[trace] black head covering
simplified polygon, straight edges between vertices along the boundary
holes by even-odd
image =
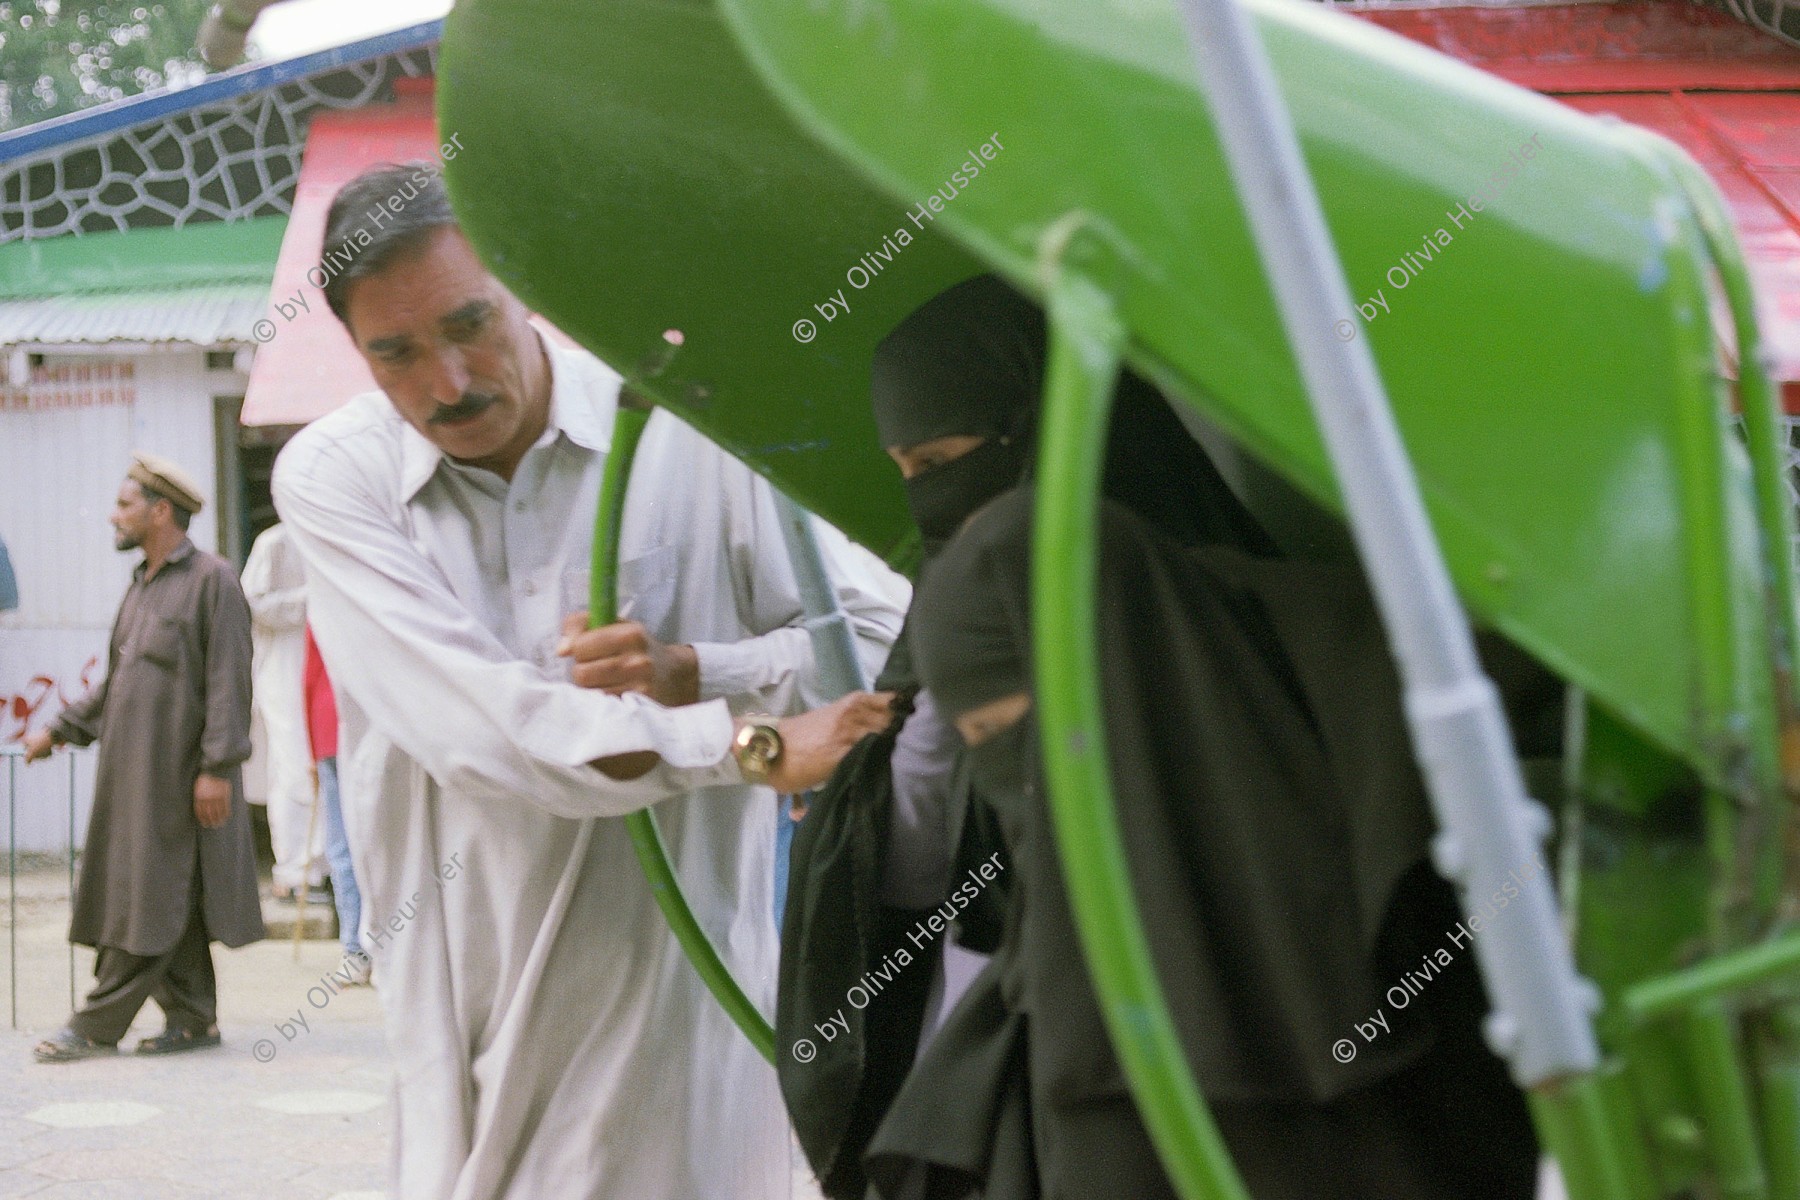
[[[1046,348],[1045,322],[1038,307],[996,276],[982,274],[943,291],[906,317],[876,348],[872,368],[871,390],[877,427],[883,447],[908,447],[950,435],[999,436],[1025,431],[1035,415],[1041,394]]]
[[[907,447],[951,435],[983,436],[990,440],[968,454],[905,481],[908,501],[930,559],[977,508],[1032,475],[1047,353],[1047,330],[1043,310],[999,278],[984,274],[955,285],[918,308],[878,345],[873,359],[871,390],[876,423],[884,447]],[[1274,544],[1228,487],[1214,465],[1154,386],[1128,369],[1121,376],[1110,427],[1104,491],[1183,544],[1228,544],[1259,556],[1273,556]]]
[[[904,481],[909,507],[922,534],[927,558],[934,554],[972,512],[1019,481],[1028,468],[1046,351],[1044,319],[1037,307],[995,276],[981,275],[953,286],[912,313],[876,347],[872,368],[871,392],[878,431],[884,448],[908,448],[950,435],[979,436],[988,440],[961,457]]]

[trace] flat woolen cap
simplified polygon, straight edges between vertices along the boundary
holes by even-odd
[[[200,512],[204,505],[199,485],[186,471],[168,459],[146,452],[136,451],[126,474],[142,486],[154,490],[190,514]]]

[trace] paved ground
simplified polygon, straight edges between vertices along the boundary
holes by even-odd
[[[303,941],[297,962],[290,942],[267,941],[235,952],[216,948],[224,1048],[165,1058],[120,1057],[49,1066],[31,1061],[30,1047],[61,1026],[69,1005],[66,875],[58,868],[25,873],[19,883],[18,955],[18,1030],[0,1024],[0,1198],[33,1196],[34,1200],[148,1200],[197,1197],[268,1200],[378,1200],[384,1195],[389,1075],[377,997],[370,988],[308,992],[339,963],[335,941]],[[124,1045],[162,1028],[159,1013],[149,1004]],[[91,982],[91,954],[77,951],[77,990]],[[305,1012],[306,1030],[294,1023],[296,1009]]]
[[[233,951],[214,946],[224,1047],[164,1058],[110,1057],[56,1065],[37,1064],[29,1052],[37,1040],[61,1027],[70,1010],[67,868],[57,866],[23,872],[18,879],[17,930],[8,923],[8,897],[0,892],[0,936],[17,938],[17,1025],[0,1025],[0,1200],[182,1200],[217,1197],[240,1200],[385,1200],[389,1070],[375,989],[322,990],[321,981],[340,963],[328,913],[310,905],[305,931],[321,939],[290,943],[295,906],[265,899],[265,921],[280,938]],[[122,1047],[161,1030],[160,1012],[148,1004]],[[73,971],[78,995],[92,983],[92,953],[78,948]],[[796,1151],[796,1197],[818,1196]]]
[[[231,952],[215,947],[224,1048],[165,1058],[121,1056],[50,1066],[32,1062],[30,1048],[41,1037],[59,1028],[70,1010],[67,882],[63,867],[27,871],[18,878],[18,928],[8,926],[6,897],[0,894],[0,935],[17,936],[17,1029],[0,1024],[0,1200],[181,1200],[216,1197],[239,1200],[384,1200],[389,1068],[374,989],[314,990],[339,961],[334,940],[302,941],[298,956],[285,934],[292,928],[294,907],[264,904],[270,922],[284,937]],[[123,1046],[162,1028],[158,1011],[149,1004]],[[76,951],[76,991],[91,983],[92,953]],[[1542,1200],[1564,1200],[1553,1173],[1547,1171]],[[797,1197],[811,1193],[809,1173],[796,1162]],[[329,932],[309,919],[308,933]]]

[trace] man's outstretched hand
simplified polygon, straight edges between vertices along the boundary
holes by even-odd
[[[854,745],[866,735],[884,730],[892,719],[893,692],[855,692],[825,706],[800,715],[777,719],[774,723],[783,740],[783,752],[766,783],[780,793],[795,794],[820,786]],[[630,780],[647,773],[660,759],[654,752],[644,751],[597,759],[592,765],[613,779]]]
[[[881,732],[891,723],[894,692],[853,692],[824,707],[774,722],[784,742],[782,755],[769,774],[767,785],[784,794],[796,794],[821,785],[855,744],[868,734]]]

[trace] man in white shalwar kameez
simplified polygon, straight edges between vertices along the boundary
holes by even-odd
[[[240,579],[253,616],[253,756],[260,771],[274,857],[273,884],[277,895],[320,886],[325,876],[324,821],[313,814],[314,787],[303,694],[306,613],[304,569],[284,526],[277,524],[261,533],[253,543]]]
[[[886,698],[861,694],[795,717],[823,698],[769,487],[677,419],[658,413],[645,434],[627,500],[621,551],[625,623],[573,637],[562,631],[569,610],[584,608],[595,505],[620,379],[591,355],[549,347],[453,226],[438,183],[396,217],[326,293],[382,385],[297,434],[276,465],[275,502],[308,564],[310,617],[343,709],[346,818],[364,891],[364,945],[373,957],[395,1064],[394,1200],[786,1200],[794,1193],[789,1130],[774,1073],[713,1001],[667,929],[636,863],[620,816],[654,802],[684,890],[721,957],[765,1011],[772,1008],[777,950],[771,912],[775,793],[743,783],[746,713],[772,714],[784,746],[768,781],[785,791],[816,785],[856,739],[887,724]],[[907,597],[904,581],[821,523],[820,543],[871,676],[897,633]],[[326,245],[339,245],[406,171],[387,167],[347,184],[328,217]]]

